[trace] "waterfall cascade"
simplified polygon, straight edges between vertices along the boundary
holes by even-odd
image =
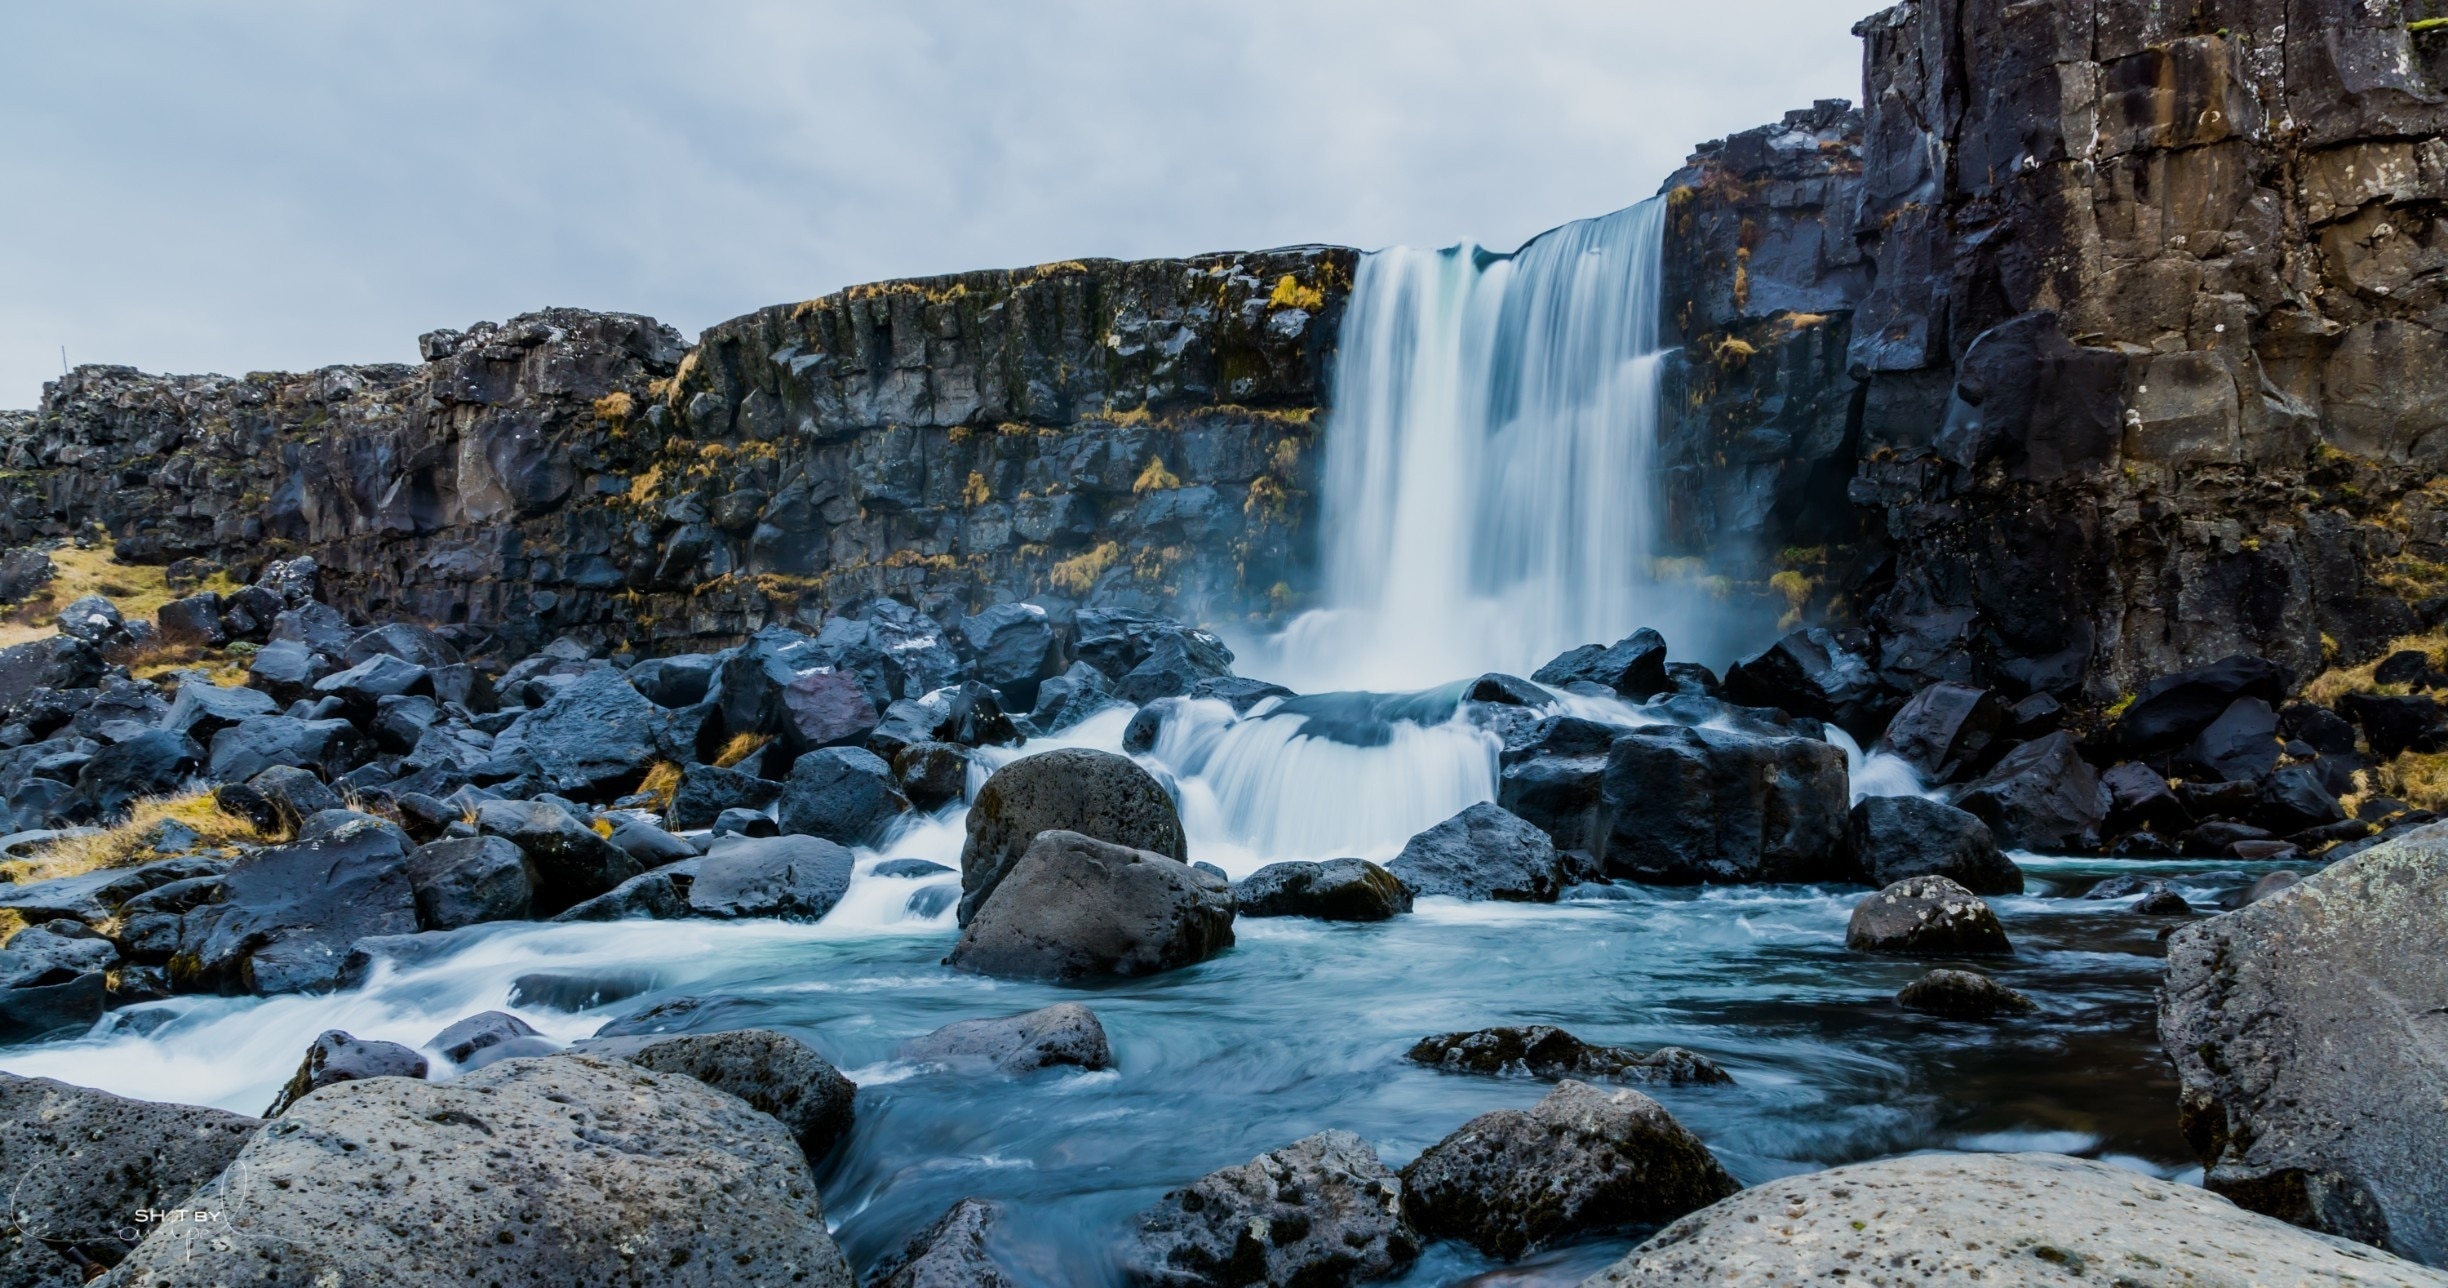
[[[1690,588],[1661,581],[1654,566],[1659,499],[1652,459],[1657,428],[1663,202],[1653,200],[1604,217],[1562,225],[1506,256],[1467,243],[1439,250],[1387,249],[1362,260],[1340,342],[1324,488],[1327,606],[1301,617],[1273,642],[1264,663],[1299,690],[1420,688],[1494,668],[1525,674],[1561,650],[1654,625],[1678,642],[1691,638]]]

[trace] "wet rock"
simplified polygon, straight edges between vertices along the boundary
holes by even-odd
[[[1876,748],[1905,760],[1926,783],[1949,783],[1977,766],[2005,723],[2005,707],[1990,689],[1952,682],[1942,682],[1925,686],[1911,697],[1890,721]]]
[[[2134,913],[2152,916],[2181,916],[2190,914],[2192,909],[2188,902],[2166,882],[2153,882],[2131,906]]]
[[[786,749],[803,752],[814,748],[862,745],[880,722],[880,713],[861,687],[857,677],[836,671],[823,670],[801,673],[782,688],[780,697],[782,744]]]
[[[173,730],[156,730],[97,750],[77,774],[76,797],[87,817],[98,821],[115,820],[138,798],[171,794],[184,787],[203,767],[204,751],[193,739]]]
[[[1161,697],[1189,695],[1200,682],[1230,675],[1231,652],[1212,632],[1175,626],[1151,638],[1145,658],[1114,682],[1114,696],[1121,701],[1142,705]]]
[[[1176,1285],[1315,1285],[1321,1288],[1392,1278],[1418,1258],[1422,1240],[1406,1218],[1403,1183],[1360,1138],[1348,1132],[1328,1130],[1236,1166],[1222,1169],[1165,1196],[1139,1218],[1139,1231],[1129,1259],[1137,1282]]]
[[[1045,610],[1036,604],[1004,602],[961,620],[955,630],[971,658],[975,679],[997,690],[1009,709],[1027,709],[1037,701],[1037,688],[1053,650],[1054,632]]]
[[[875,876],[891,878],[930,878],[941,875],[954,875],[956,870],[948,866],[928,860],[909,858],[887,860],[876,865],[872,872]]]
[[[1512,675],[1491,672],[1481,675],[1463,691],[1463,701],[1534,708],[1543,707],[1553,700],[1551,695],[1539,685]]]
[[[1954,804],[1984,819],[2002,848],[2061,852],[2071,849],[2096,849],[2109,802],[2094,770],[2082,760],[2072,736],[2062,732],[2020,745],[1957,795]]]
[[[2033,1012],[2037,1006],[2027,996],[1977,972],[1949,969],[1932,969],[1900,989],[1895,1000],[1905,1009],[1949,1018],[1973,1020]]]
[[[962,1200],[900,1250],[877,1265],[870,1273],[868,1288],[1018,1288],[1014,1281],[996,1264],[986,1249],[987,1232],[1003,1217],[1000,1205],[973,1198]]]
[[[74,920],[45,922],[17,934],[0,953],[0,1042],[25,1042],[83,1034],[99,1021],[108,1002],[107,972],[119,963],[119,949]]]
[[[310,1047],[294,1075],[262,1115],[266,1119],[278,1118],[286,1109],[309,1094],[333,1083],[377,1077],[425,1078],[429,1069],[426,1059],[415,1050],[396,1043],[360,1039],[342,1030],[329,1030],[320,1035]]]
[[[266,716],[246,719],[217,731],[210,740],[207,773],[218,782],[244,782],[275,766],[305,767],[331,779],[362,765],[372,753],[371,743],[347,719],[305,719],[288,716]]]
[[[1118,701],[1111,696],[1111,683],[1102,672],[1083,662],[1075,663],[1060,675],[1039,683],[1035,704],[1029,712],[1029,723],[1042,734],[1058,733]]]
[[[1481,802],[1411,838],[1399,855],[1385,868],[1417,895],[1520,902],[1554,902],[1570,879],[1563,860],[1546,834],[1530,823],[1492,803]]]
[[[1545,830],[1559,848],[1596,851],[1603,847],[1608,816],[1602,795],[1609,749],[1625,727],[1569,715],[1547,717],[1510,737],[1501,755],[1497,804]]]
[[[654,972],[643,970],[610,969],[573,972],[532,972],[512,978],[508,1003],[515,1007],[532,1007],[572,1013],[590,1010],[639,995],[656,987],[658,978]]]
[[[709,827],[724,811],[732,809],[765,810],[781,796],[782,784],[737,770],[706,765],[689,765],[666,813],[672,828],[688,831]]]
[[[1234,886],[1239,915],[1250,917],[1300,916],[1333,921],[1382,921],[1412,910],[1412,891],[1389,870],[1358,858],[1343,858],[1317,862],[1282,862],[1267,865]]]
[[[1063,749],[1022,757],[993,772],[971,805],[961,860],[963,892],[959,920],[967,926],[1040,833],[1061,830],[1187,862],[1186,839],[1173,800],[1149,773],[1125,757],[1088,749]]]
[[[498,734],[492,748],[495,761],[519,773],[532,774],[543,789],[579,798],[602,799],[633,789],[659,754],[659,738],[669,724],[670,715],[630,685],[616,670],[604,669],[581,676]]]
[[[369,937],[410,933],[418,928],[417,907],[407,862],[410,846],[403,831],[375,820],[349,822],[323,837],[259,850],[230,868],[224,878],[221,901],[186,913],[169,975],[181,991],[276,993],[328,990],[342,986],[342,966],[352,943]]]
[[[422,1046],[454,1064],[465,1065],[481,1051],[516,1040],[541,1036],[536,1029],[517,1017],[501,1011],[487,1011],[458,1020],[428,1039]]]
[[[2271,707],[2283,701],[2291,680],[2284,668],[2255,657],[2238,654],[2200,668],[2165,675],[2144,685],[2117,720],[2116,733],[2120,744],[2137,754],[2174,750],[2194,741],[2240,699],[2251,698]]]
[[[2175,760],[2177,771],[2190,778],[2246,783],[2258,780],[2276,766],[2283,751],[2277,736],[2278,717],[2269,704],[2256,697],[2239,699],[2204,729]]]
[[[2106,824],[2113,830],[2146,829],[2175,834],[2194,826],[2195,818],[2170,787],[2167,780],[2141,762],[2126,762],[2100,773],[2100,785],[2109,792],[2110,806]]]
[[[1246,677],[1226,676],[1199,681],[1188,695],[1191,700],[1214,700],[1226,702],[1237,715],[1246,716],[1261,703],[1269,699],[1290,699],[1297,696],[1293,691],[1283,686]]]
[[[673,997],[603,1024],[593,1037],[603,1039],[695,1031],[728,1031],[752,1026],[751,1022],[767,1009],[767,1004],[751,998],[727,995]]]
[[[1578,1237],[1675,1219],[1733,1194],[1741,1188],[1697,1139],[1651,1098],[1630,1089],[1603,1091],[1583,1082],[1565,1081],[1530,1110],[1502,1110],[1478,1116],[1433,1146],[1402,1171],[1406,1209],[1424,1235],[1462,1239],[1490,1255],[1510,1259]]]
[[[727,919],[768,918],[805,922],[817,921],[834,908],[848,888],[854,864],[852,852],[835,843],[808,835],[726,839],[714,846],[700,862],[686,896],[693,915]]]
[[[760,811],[742,808],[732,808],[721,811],[708,831],[715,837],[734,835],[756,838],[777,836],[781,834],[779,824],[769,815]]]
[[[1585,1288],[1676,1288],[1704,1284],[1743,1288],[1863,1279],[1863,1267],[1909,1267],[1914,1282],[2007,1284],[2075,1288],[2121,1278],[2138,1284],[2183,1283],[2219,1288],[2282,1283],[2431,1284],[2439,1277],[2350,1245],[2324,1240],[2237,1208],[2213,1194],[2099,1162],[2052,1154],[1970,1154],[1897,1157],[1769,1181],[1669,1226],[1586,1284]]]
[[[222,874],[230,865],[219,860],[195,856],[183,856],[121,869],[103,869],[75,876],[15,886],[0,884],[0,909],[14,911],[30,924],[59,919],[73,919],[90,925],[104,921],[137,896],[170,883]]]
[[[407,872],[414,894],[420,929],[447,930],[484,922],[527,919],[532,911],[534,879],[528,858],[520,847],[499,835],[439,840],[420,847],[408,858]]]
[[[1733,1078],[1711,1059],[1678,1047],[1663,1047],[1646,1054],[1631,1049],[1590,1044],[1557,1027],[1534,1025],[1442,1034],[1422,1039],[1407,1052],[1407,1059],[1455,1072],[1548,1079],[1598,1079],[1667,1084],[1732,1084]]]
[[[101,1264],[115,1263],[128,1246],[116,1233],[130,1226],[132,1212],[177,1209],[227,1166],[261,1124],[261,1120],[215,1109],[131,1099],[48,1079],[0,1073],[0,1172],[9,1177],[8,1227],[0,1232],[0,1282],[18,1288],[77,1285],[79,1260]]]
[[[1809,627],[1790,633],[1761,652],[1730,667],[1724,680],[1725,697],[1734,702],[1755,707],[1770,707],[1835,723],[1861,740],[1877,737],[1899,704],[1864,653],[1824,627]]]
[[[696,857],[698,852],[690,843],[650,823],[631,818],[616,825],[608,839],[613,845],[627,853],[643,867],[652,868]]]
[[[1091,1009],[1077,1003],[1065,1003],[1013,1016],[959,1021],[902,1044],[895,1053],[897,1059],[958,1065],[972,1063],[989,1064],[1002,1072],[1016,1074],[1049,1067],[1074,1067],[1093,1071],[1111,1067],[1112,1057],[1105,1030]]]
[[[489,1283],[614,1283],[651,1265],[666,1282],[852,1288],[854,1281],[825,1228],[816,1187],[797,1145],[774,1119],[691,1079],[596,1056],[505,1061],[447,1083],[378,1078],[336,1085],[298,1103],[239,1152],[230,1174],[237,1189],[215,1200],[231,1214],[226,1226],[167,1226],[136,1249],[120,1272],[131,1288],[256,1279],[261,1249],[280,1248],[282,1274],[300,1282]]]
[[[1986,825],[1966,811],[1920,797],[1873,797],[1855,803],[1850,816],[1851,847],[1869,884],[1884,887],[1915,876],[1945,876],[1977,894],[2020,894],[2026,886],[2021,870],[1999,850]]]
[[[1067,980],[1103,976],[1138,976],[1194,965],[1232,946],[1233,902],[1229,884],[1163,855],[1116,845],[1070,831],[1042,831],[1000,882],[993,898],[980,908],[946,961],[957,969],[1001,977]]]
[[[866,744],[880,756],[891,756],[913,743],[934,741],[961,746],[1009,745],[1022,741],[1018,728],[1002,708],[995,691],[981,684],[968,683],[893,703]]]
[[[2257,879],[2243,892],[2240,899],[2234,906],[2240,907],[2255,903],[2289,889],[2302,880],[2302,874],[2291,870],[2280,869],[2266,874]]]
[[[2178,928],[2170,940],[2158,1030],[2183,1085],[2179,1125],[2208,1170],[2206,1185],[2246,1207],[2431,1265],[2448,1264],[2448,1175],[2433,1162],[2448,1155],[2448,1117],[2437,1105],[2444,1067],[2437,1043],[2420,1037],[2427,1018],[2448,1011],[2448,952],[2437,929],[2448,922],[2448,826],[2434,825],[2378,845],[2239,910]]]
[[[1847,880],[1854,870],[1849,850],[1849,794],[1846,761],[1840,749],[1814,738],[1755,735],[1727,730],[1658,725],[1632,730],[1615,739],[1609,750],[1602,792],[1608,820],[1603,856],[1609,875],[1666,884]]]
[[[548,918],[558,922],[631,920],[636,919],[671,920],[692,915],[687,901],[694,876],[691,862],[685,861],[641,874],[621,883],[610,891],[573,905]]]
[[[806,752],[793,765],[776,804],[780,831],[852,845],[876,843],[893,820],[910,811],[911,804],[898,788],[891,767],[873,752],[857,747],[833,747]]]
[[[916,810],[935,810],[958,801],[965,795],[970,761],[963,749],[953,744],[925,742],[902,747],[891,759],[893,778],[902,793]]]
[[[2013,952],[2010,943],[1993,912],[1978,896],[1944,876],[1929,876],[1897,882],[1870,895],[1857,904],[1848,925],[1847,946],[1853,950],[1919,956],[1999,955]]]
[[[538,916],[550,916],[583,901],[605,893],[642,871],[637,861],[559,806],[545,801],[487,800],[477,805],[476,825],[481,835],[507,839],[527,857],[533,877],[532,907]]]
[[[852,1128],[856,1086],[813,1049],[794,1038],[766,1029],[739,1029],[722,1032],[636,1040],[635,1049],[607,1048],[608,1052],[646,1069],[685,1076],[741,1099],[786,1127],[811,1166],[822,1163]]]
[[[1667,645],[1657,631],[1644,628],[1610,646],[1585,645],[1566,652],[1539,668],[1531,677],[1540,684],[1561,687],[1576,680],[1600,684],[1633,701],[1643,701],[1671,687],[1666,670]],[[1540,693],[1531,704],[1543,705],[1548,699]]]

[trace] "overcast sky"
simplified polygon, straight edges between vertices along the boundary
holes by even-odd
[[[1095,256],[1139,257],[1317,241],[1373,246],[1470,240],[1507,248],[1543,228],[1649,196],[1695,142],[1761,123],[1820,97],[1858,97],[1857,20],[1871,0],[1574,0],[1200,0],[885,0],[677,4],[587,0],[74,2],[0,8],[0,407],[31,406],[66,358],[168,371],[299,369],[350,361],[413,361],[417,333],[559,304],[652,313],[688,333],[759,306],[883,278]]]

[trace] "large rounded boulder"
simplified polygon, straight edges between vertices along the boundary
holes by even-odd
[[[1545,832],[1495,803],[1479,802],[1411,839],[1386,869],[1417,895],[1515,902],[1555,902],[1570,878],[1564,859]]]
[[[997,769],[982,786],[970,810],[961,862],[963,891],[958,920],[967,926],[1040,833],[1056,829],[1187,863],[1186,838],[1173,799],[1151,774],[1126,757],[1085,748],[1065,748],[1024,757]]]
[[[1847,946],[1854,950],[1912,956],[2004,955],[2012,952],[2011,944],[1992,909],[1977,895],[1946,876],[1927,876],[1898,881],[1864,898],[1855,908],[1848,925]]]
[[[2000,851],[1988,826],[1977,816],[1938,801],[1909,796],[1870,796],[1853,805],[1849,821],[1852,850],[1868,883],[1882,887],[1917,876],[1945,876],[1977,894],[2020,894],[2026,886],[2021,870]]]
[[[1066,830],[1040,833],[962,935],[946,962],[958,969],[1007,978],[1067,980],[1104,976],[1137,976],[1190,966],[1232,946],[1234,905],[1229,882],[1163,855],[1113,844]]]

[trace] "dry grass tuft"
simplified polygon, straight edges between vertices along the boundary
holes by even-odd
[[[719,751],[713,763],[716,767],[731,768],[742,762],[772,741],[772,735],[743,733],[732,736]]]
[[[650,796],[658,810],[668,809],[684,775],[681,767],[669,761],[657,761],[649,769],[640,783],[635,794]]]
[[[5,948],[8,942],[29,926],[20,913],[12,909],[0,909],[0,948]]]
[[[98,594],[111,599],[126,619],[151,621],[162,605],[202,590],[235,591],[240,585],[225,574],[217,574],[193,589],[170,588],[165,566],[120,564],[106,544],[83,549],[69,544],[47,552],[54,566],[54,578],[0,619],[0,648],[54,636],[58,611],[88,594]]]
[[[2323,706],[2332,706],[2340,698],[2352,693],[2401,695],[2407,691],[2403,686],[2378,684],[2373,674],[2378,664],[2391,654],[2407,650],[2421,651],[2437,661],[2448,648],[2448,630],[2397,638],[2372,661],[2352,668],[2332,668],[2309,682],[2302,693],[2305,699]]]
[[[129,864],[154,857],[144,840],[154,827],[164,822],[177,822],[197,833],[203,846],[271,842],[282,838],[263,833],[245,819],[222,812],[209,791],[141,798],[132,804],[127,820],[116,825],[65,837],[35,849],[26,858],[0,863],[0,875],[20,884],[71,876]]]
[[[1151,455],[1146,466],[1134,482],[1133,489],[1134,494],[1143,494],[1151,491],[1179,488],[1182,484],[1182,480],[1167,469],[1160,455]]]
[[[2379,775],[2383,788],[2413,808],[2437,812],[2448,809],[2448,752],[2436,753],[2405,752],[2382,768]]]

